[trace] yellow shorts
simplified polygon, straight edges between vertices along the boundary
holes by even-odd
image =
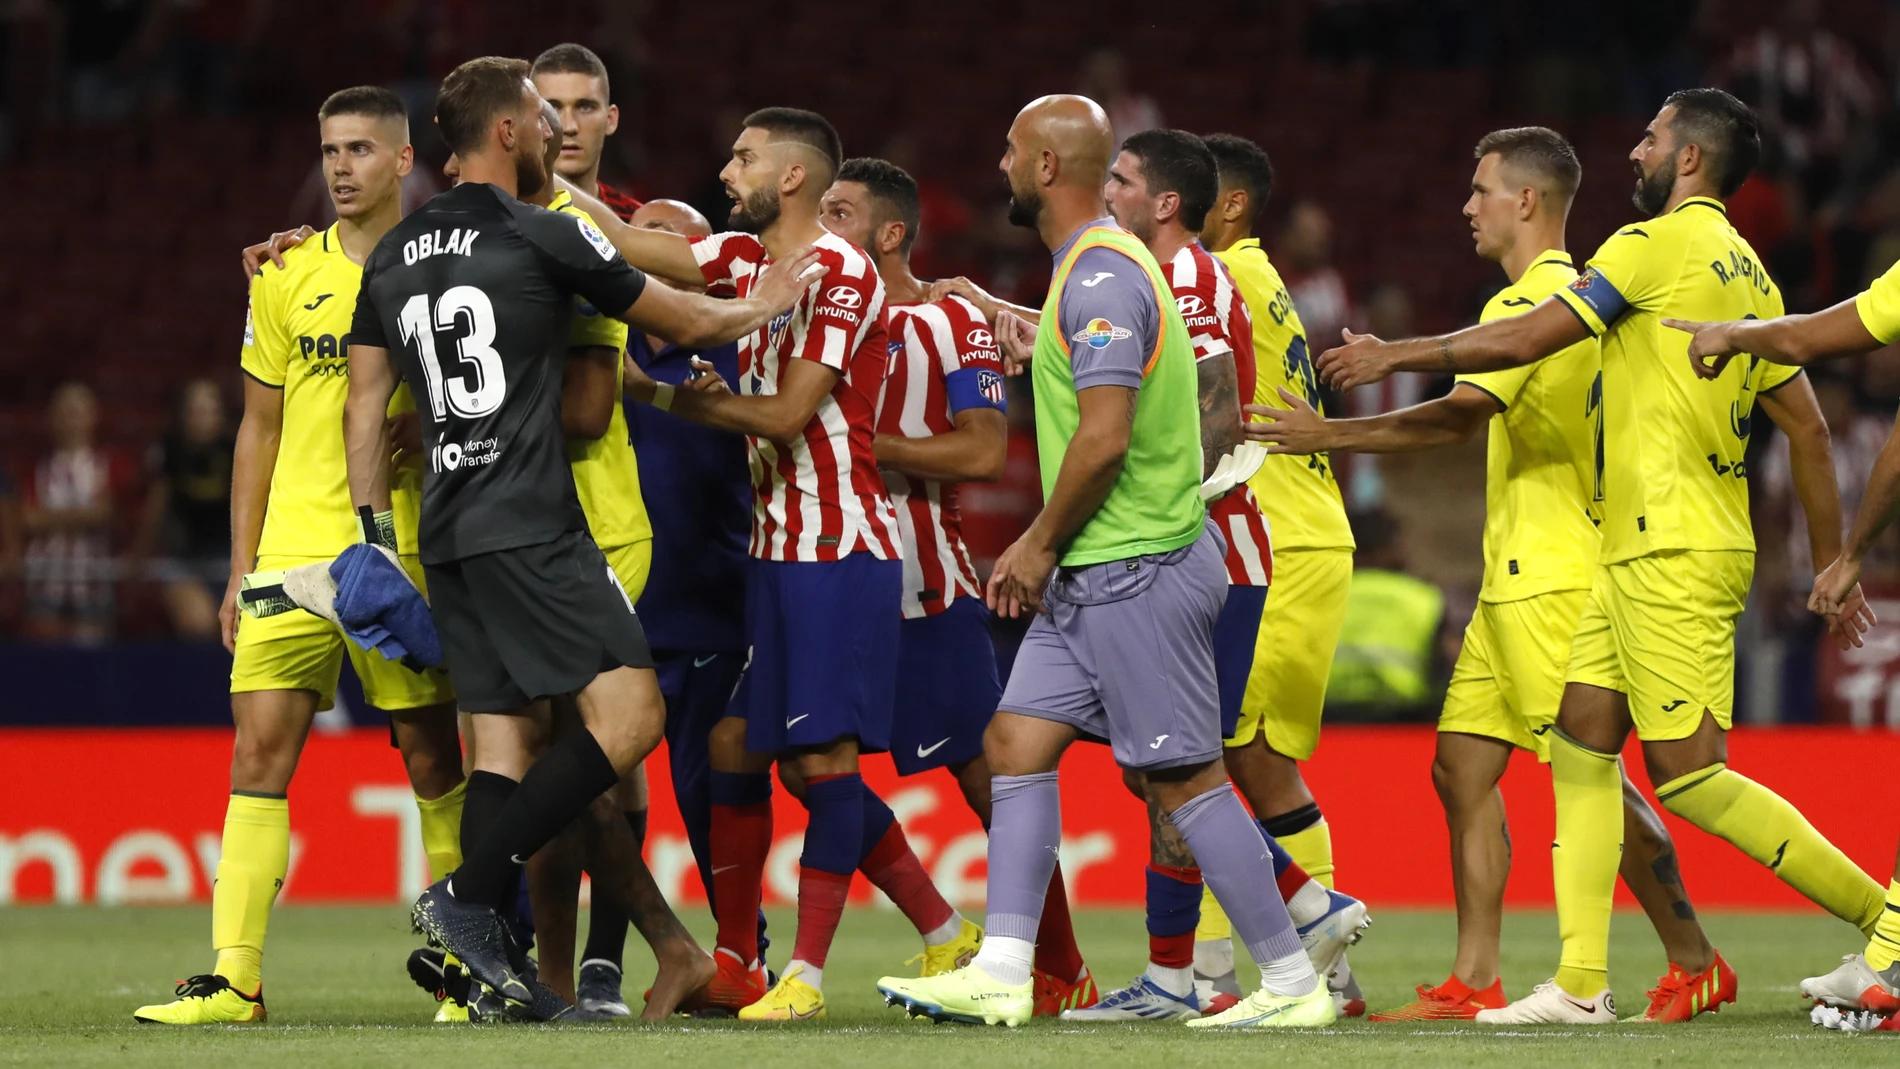
[[[265,618],[242,618],[238,626],[230,688],[232,693],[272,690],[310,690],[318,694],[318,710],[332,708],[343,658],[348,655],[370,704],[382,710],[404,710],[454,701],[454,695],[445,670],[437,668],[418,673],[375,653],[361,650],[334,625],[310,613],[296,610]],[[279,571],[317,562],[323,558],[274,556],[259,558],[258,571]],[[402,565],[419,587],[424,587],[423,571],[416,556],[403,556]]]
[[[613,547],[600,547],[616,577],[620,582],[630,602],[638,602],[650,574],[651,558],[651,538]]]
[[[1688,737],[1698,729],[1705,708],[1724,730],[1731,726],[1735,667],[1734,633],[1752,577],[1754,553],[1746,551],[1680,551],[1661,553],[1600,567],[1580,618],[1565,679],[1626,693],[1638,739],[1661,742]]]
[[[1321,716],[1334,653],[1344,620],[1352,577],[1352,551],[1342,550],[1284,550],[1275,553],[1271,592],[1261,618],[1254,659],[1234,736],[1226,742],[1230,748],[1248,744],[1262,731],[1271,750],[1299,761],[1309,759],[1317,746]]]
[[[1540,761],[1548,762],[1548,741],[1542,731],[1556,720],[1563,692],[1572,640],[1589,591],[1558,591],[1504,603],[1480,603],[1464,635],[1462,648],[1450,680],[1437,730],[1494,738],[1534,753]]]

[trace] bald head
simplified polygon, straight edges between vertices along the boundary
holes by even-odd
[[[689,237],[702,237],[711,235],[712,229],[707,219],[693,207],[677,200],[661,199],[646,202],[630,216],[630,224],[641,229],[655,229]]]
[[[1112,129],[1104,110],[1087,96],[1060,94],[1040,97],[1021,110],[1010,128],[1005,155],[999,167],[1008,175],[1011,192],[1010,219],[1019,226],[1038,226],[1046,198],[1061,198],[1094,204],[1093,214],[1099,216],[1101,188],[1106,181],[1114,144]]]

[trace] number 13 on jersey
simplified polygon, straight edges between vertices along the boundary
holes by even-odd
[[[451,411],[462,417],[477,418],[499,409],[506,392],[506,379],[500,355],[493,347],[496,337],[496,323],[492,303],[486,293],[472,285],[450,287],[435,303],[432,315],[428,294],[415,294],[404,303],[397,319],[404,344],[414,346],[422,369],[434,418],[440,422]],[[456,368],[451,379],[439,361],[436,346],[436,331],[454,331],[465,318],[468,331],[456,340],[456,355],[465,368]]]

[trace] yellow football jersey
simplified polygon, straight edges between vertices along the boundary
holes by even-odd
[[[1278,393],[1282,386],[1323,412],[1318,383],[1302,325],[1289,294],[1257,238],[1247,238],[1215,254],[1227,267],[1252,314],[1256,367],[1255,404],[1286,408]],[[1356,548],[1328,454],[1320,453],[1311,456],[1269,455],[1249,483],[1268,520],[1274,550]]]
[[[1883,345],[1890,344],[1900,336],[1900,262],[1888,269],[1855,298],[1856,309],[1865,327]]]
[[[363,537],[349,496],[341,417],[348,389],[347,338],[361,281],[362,268],[345,254],[335,226],[283,254],[284,269],[267,264],[253,279],[240,363],[251,378],[283,391],[282,429],[258,555],[331,558]],[[396,467],[390,481],[399,543],[406,553],[416,550],[420,504],[420,468]],[[388,408],[391,415],[415,409],[407,385],[399,387]]]
[[[567,449],[577,493],[597,545],[616,547],[652,538],[652,531],[642,496],[637,463],[624,413],[622,394],[623,363],[615,362],[615,399],[609,428],[600,439],[568,442]],[[623,321],[601,314],[578,296],[569,339],[570,347],[610,347],[617,353],[625,352],[628,327]],[[550,202],[550,209],[586,219],[564,188]]]
[[[1591,338],[1524,367],[1460,376],[1456,379],[1492,395],[1504,409],[1489,421],[1486,482],[1485,569],[1480,601],[1507,602],[1561,590],[1587,590],[1591,585],[1600,548],[1597,528],[1602,502],[1600,357],[1597,339]],[[1492,297],[1481,314],[1482,323],[1522,314],[1578,277],[1567,252],[1544,251],[1517,281]]]
[[[1605,242],[1577,280],[1556,294],[1602,342],[1605,461],[1604,563],[1616,563],[1667,550],[1754,550],[1744,458],[1759,379],[1747,361],[1733,361],[1718,380],[1707,381],[1696,376],[1687,357],[1688,334],[1662,325],[1664,316],[1699,322],[1781,316],[1783,299],[1753,250],[1731,225],[1719,200],[1692,196],[1670,213],[1622,229]]]

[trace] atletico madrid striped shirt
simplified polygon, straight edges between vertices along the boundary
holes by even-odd
[[[883,320],[885,289],[867,254],[829,232],[815,242],[821,270],[796,306],[738,342],[741,393],[752,396],[776,394],[791,360],[813,360],[841,374],[796,439],[781,443],[747,436],[754,506],[750,556],[774,561],[834,561],[862,549],[881,559],[898,559],[901,545],[894,509],[877,469],[872,448],[876,408],[889,364]],[[746,297],[771,257],[755,235],[723,233],[693,240],[692,248],[712,295]]]
[[[1162,268],[1187,328],[1198,361],[1231,352],[1238,372],[1239,397],[1244,404],[1254,396],[1256,371],[1251,314],[1226,268],[1197,241],[1186,246]],[[1247,483],[1242,483],[1208,506],[1228,545],[1226,560],[1231,585],[1267,586],[1272,577],[1272,553],[1269,525]]]
[[[886,323],[891,364],[877,423],[878,434],[920,438],[954,431],[956,413],[978,407],[1005,409],[1003,366],[997,344],[980,311],[962,297],[950,296],[939,301],[890,307]],[[905,580],[903,606],[905,619],[942,613],[957,596],[980,596],[980,588],[962,537],[957,484],[913,477],[887,469],[882,476],[895,506],[904,548]]]

